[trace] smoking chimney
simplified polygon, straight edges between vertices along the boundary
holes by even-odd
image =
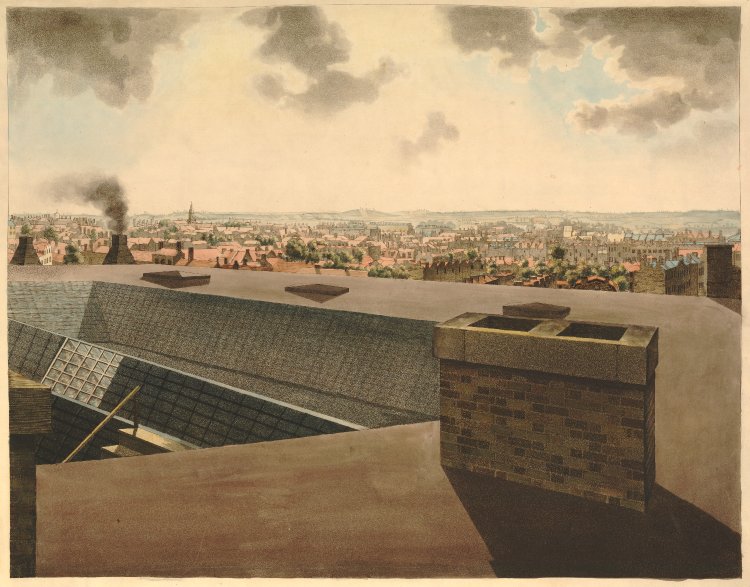
[[[112,244],[102,264],[135,264],[135,260],[127,245],[127,235],[123,234],[112,234]]]
[[[19,236],[19,243],[10,262],[13,265],[41,265],[41,262],[34,248],[33,241],[33,236],[23,236]]]

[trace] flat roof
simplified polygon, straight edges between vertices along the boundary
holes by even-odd
[[[180,290],[185,291],[321,308],[441,322],[467,312],[502,314],[503,305],[537,302],[571,306],[569,319],[653,326],[659,327],[659,364],[656,373],[656,481],[666,490],[695,505],[735,531],[740,531],[741,316],[709,298],[700,297],[587,291],[370,278],[359,279],[342,276],[309,275],[199,268],[194,272],[211,274],[211,284]],[[144,272],[165,267],[160,265],[87,266],[9,266],[8,280],[13,281],[101,281],[160,288],[139,279]],[[349,292],[321,304],[284,291],[285,286],[318,283],[348,287]]]
[[[736,577],[740,571],[740,537],[691,505],[657,486],[646,514],[439,466],[439,423],[433,422],[348,433],[149,456],[44,466],[37,468],[37,576],[278,577],[470,577],[592,576],[599,577]]]
[[[611,304],[613,292],[553,289],[512,286],[480,286],[473,284],[380,278],[357,279],[353,277],[279,272],[180,267],[183,274],[210,275],[211,279],[208,285],[183,288],[179,291],[217,295],[256,300],[441,322],[467,311],[501,314],[503,305],[535,301],[571,306],[570,319],[592,319],[611,316],[614,321],[621,315],[624,322],[655,324],[661,314],[703,306],[726,314],[726,319],[740,321],[737,314],[708,298],[689,296],[670,296],[654,294],[617,293],[617,304]],[[8,266],[8,281],[100,281],[164,289],[166,288],[140,279],[144,273],[164,269],[164,265],[133,265],[25,266]],[[284,287],[316,283],[345,287],[350,291],[321,304],[286,291]]]
[[[433,423],[317,437],[311,442],[278,441],[158,455],[37,467],[37,576],[197,576],[236,577],[382,576],[395,577],[446,576],[493,576],[489,552],[439,464],[439,428]]]

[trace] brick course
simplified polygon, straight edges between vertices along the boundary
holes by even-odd
[[[441,445],[442,463],[447,466],[461,468],[517,482],[644,511],[655,478],[654,429],[654,375],[643,385],[608,382],[440,359]]]

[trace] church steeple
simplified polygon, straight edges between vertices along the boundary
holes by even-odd
[[[191,201],[188,214],[187,223],[192,225],[195,221],[193,207],[193,205]]]

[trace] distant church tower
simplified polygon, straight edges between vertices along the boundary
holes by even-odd
[[[195,221],[193,207],[193,205],[191,201],[188,214],[187,223],[192,225]]]

